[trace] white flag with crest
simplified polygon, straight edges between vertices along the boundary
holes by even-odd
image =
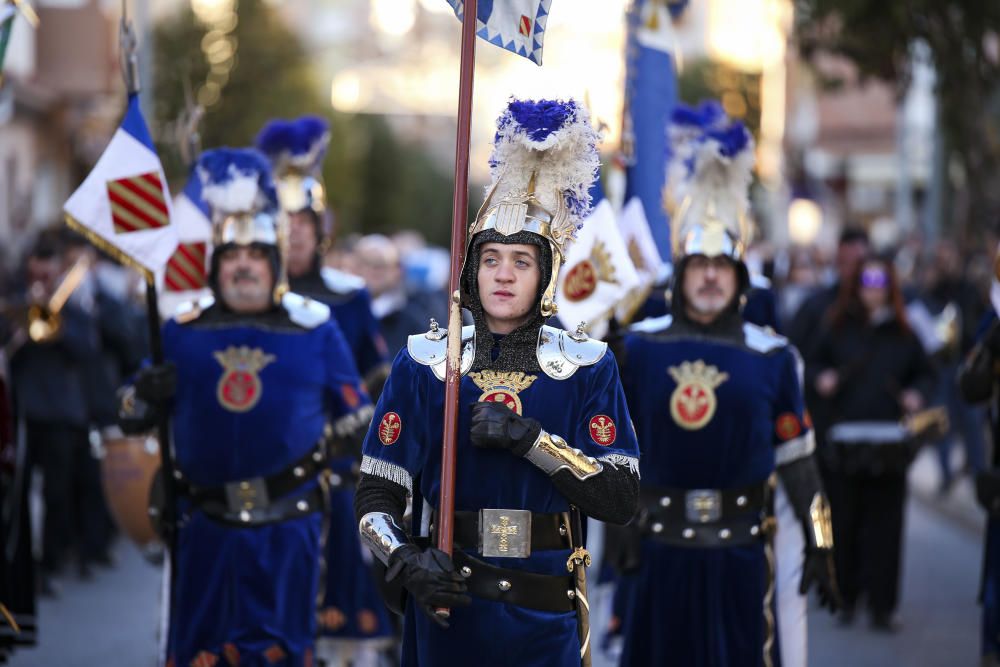
[[[625,243],[621,236],[611,203],[603,198],[594,208],[568,250],[564,266],[561,270],[556,295],[559,317],[564,326],[573,330],[581,321],[587,322],[592,335],[596,335],[595,327],[607,321],[614,313],[619,301],[640,284],[640,277],[632,263]]]

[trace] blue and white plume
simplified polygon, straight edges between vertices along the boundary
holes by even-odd
[[[273,210],[277,205],[277,199],[271,176],[271,168],[267,159],[258,150],[246,148],[221,148],[202,152],[196,166],[196,172],[202,184],[202,198],[212,210],[213,217]]]
[[[265,125],[257,136],[256,147],[271,160],[275,173],[278,177],[288,172],[295,172],[305,175],[318,175],[331,138],[331,133],[327,121],[317,116],[304,116],[294,120],[275,119]]]
[[[667,128],[667,158],[665,192],[668,209],[674,209],[687,195],[687,189],[694,171],[695,156],[700,138],[709,131],[725,127],[729,120],[720,104],[714,100],[702,101],[696,108],[679,103],[672,112],[671,121]]]
[[[589,114],[585,107],[574,100],[522,100],[511,98],[505,110],[498,119],[493,151],[489,161],[492,180],[488,192],[495,187],[494,197],[499,200],[512,193],[525,192],[531,177],[535,173],[535,196],[541,205],[553,213],[559,208],[560,198],[577,229],[590,212],[592,204],[590,189],[599,172],[600,162],[597,145],[601,137],[591,124]]]
[[[740,205],[745,212],[748,206],[748,195],[755,159],[755,144],[750,134],[742,122],[736,121],[722,127],[706,131],[695,141],[694,167],[689,189],[700,197],[729,200]]]

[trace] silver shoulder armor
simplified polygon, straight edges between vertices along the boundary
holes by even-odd
[[[184,302],[176,310],[174,314],[174,319],[179,323],[184,324],[198,319],[204,311],[211,307],[215,302],[213,295],[207,295],[198,299]]]
[[[672,325],[672,315],[667,314],[659,317],[645,319],[630,326],[629,329],[630,332],[652,334],[664,331]]]
[[[545,325],[540,328],[536,353],[540,367],[549,377],[559,380],[569,379],[579,367],[594,365],[604,357],[607,351],[607,343],[592,339],[584,334],[573,333]]]
[[[779,335],[769,328],[765,328],[749,323],[745,323],[743,328],[744,332],[744,340],[747,347],[763,354],[767,354],[777,349],[788,346],[788,339]]]
[[[320,269],[320,274],[326,287],[332,292],[339,294],[348,294],[362,289],[366,286],[364,280],[359,277],[353,275],[330,267],[324,267]]]
[[[448,331],[437,327],[436,322],[429,331],[425,333],[408,336],[407,350],[411,358],[418,363],[430,367],[438,379],[444,381],[446,372],[447,344]],[[462,330],[462,341],[461,374],[465,375],[471,367],[475,357],[475,326],[464,326]]]
[[[324,323],[330,319],[330,307],[320,302],[292,292],[286,292],[282,297],[281,305],[286,311],[293,322],[307,329],[312,329]]]

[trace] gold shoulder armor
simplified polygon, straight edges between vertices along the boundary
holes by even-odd
[[[444,381],[446,370],[447,344],[448,330],[439,328],[436,322],[432,320],[431,329],[423,334],[409,335],[407,343],[407,350],[411,358],[418,363],[430,367],[438,379]],[[461,363],[461,375],[466,374],[471,367],[475,356],[475,327],[466,325],[462,330],[462,339],[463,343]]]
[[[540,367],[550,378],[564,380],[572,376],[579,367],[594,365],[606,355],[607,346],[605,342],[589,338],[582,330],[570,332],[545,325],[540,328],[536,354]]]

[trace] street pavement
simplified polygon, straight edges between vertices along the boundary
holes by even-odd
[[[894,636],[870,632],[866,617],[860,613],[853,628],[840,628],[832,617],[817,609],[811,609],[809,637],[810,667],[954,667],[978,664],[979,614],[976,597],[981,564],[981,518],[975,508],[968,482],[963,482],[944,502],[936,498],[932,458],[922,457],[914,467],[906,518],[906,534],[900,612],[902,631]],[[10,665],[14,667],[90,667],[99,665],[140,667],[155,666],[161,569],[148,564],[130,544],[117,546],[118,566],[112,571],[99,571],[93,581],[64,580],[60,599],[40,602],[40,647],[17,653]],[[595,656],[595,667],[612,667],[614,663],[598,652]],[[604,627],[600,612],[595,609],[594,628]]]

